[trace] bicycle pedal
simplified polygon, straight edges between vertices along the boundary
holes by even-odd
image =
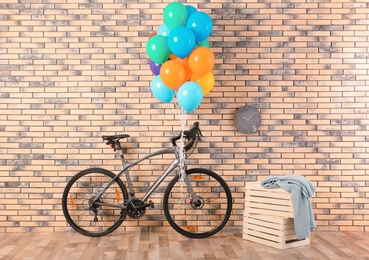
[[[155,208],[155,207],[154,203],[150,200],[148,203],[151,208]]]

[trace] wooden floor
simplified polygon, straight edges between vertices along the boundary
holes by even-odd
[[[184,259],[188,260],[199,259],[261,259],[265,260],[272,259],[315,259],[319,260],[332,259],[351,259],[356,260],[369,259],[369,232],[313,232],[310,245],[286,250],[280,250],[243,240],[241,233],[231,233],[223,231],[210,238],[197,240],[184,237],[174,232],[149,232],[125,233],[118,230],[112,234],[99,238],[91,238],[72,232],[44,233],[0,233],[0,259],[38,259],[42,260],[59,259],[75,260],[80,259],[126,259],[130,260],[151,259]]]

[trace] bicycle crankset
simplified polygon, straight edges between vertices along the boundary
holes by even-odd
[[[142,201],[138,199],[132,199],[134,200],[130,201],[127,207],[127,213],[130,217],[134,219],[138,219],[144,216],[147,207],[149,206],[153,208],[154,206],[154,205],[150,200],[148,204],[146,204]]]

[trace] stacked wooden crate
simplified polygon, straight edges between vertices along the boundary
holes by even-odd
[[[291,199],[291,194],[281,188],[271,189],[267,189],[261,186],[260,182],[248,182],[246,185],[244,223],[244,227],[243,238],[254,242],[280,249],[286,249],[298,246],[306,245],[310,243],[310,239],[308,238],[302,240],[298,240],[295,233],[294,224],[294,218],[293,207]]]

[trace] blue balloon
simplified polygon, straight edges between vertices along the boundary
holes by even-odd
[[[163,24],[159,27],[157,31],[157,35],[161,35],[167,37],[168,37],[168,36],[171,31],[168,26],[165,23]]]
[[[189,17],[186,24],[186,27],[190,28],[194,34],[197,42],[200,42],[206,39],[210,36],[213,27],[213,23],[209,15],[203,12],[196,12]]]
[[[194,13],[198,12],[196,8],[192,6],[188,5],[185,5],[185,7],[187,10],[187,16],[188,18]]]
[[[192,31],[188,28],[184,26],[178,26],[171,31],[168,37],[168,46],[170,51],[176,56],[180,58],[184,58],[190,54],[195,47],[196,45],[195,37]]]
[[[203,92],[201,87],[198,83],[190,81],[188,81],[183,84],[178,90],[177,95],[177,99],[180,106],[188,113],[192,112],[194,110],[201,104],[203,97]]]
[[[151,90],[154,96],[159,100],[163,102],[168,103],[173,99],[175,95],[175,91],[171,89],[164,85],[164,84],[160,78],[160,75],[158,75],[152,80],[151,85]]]

